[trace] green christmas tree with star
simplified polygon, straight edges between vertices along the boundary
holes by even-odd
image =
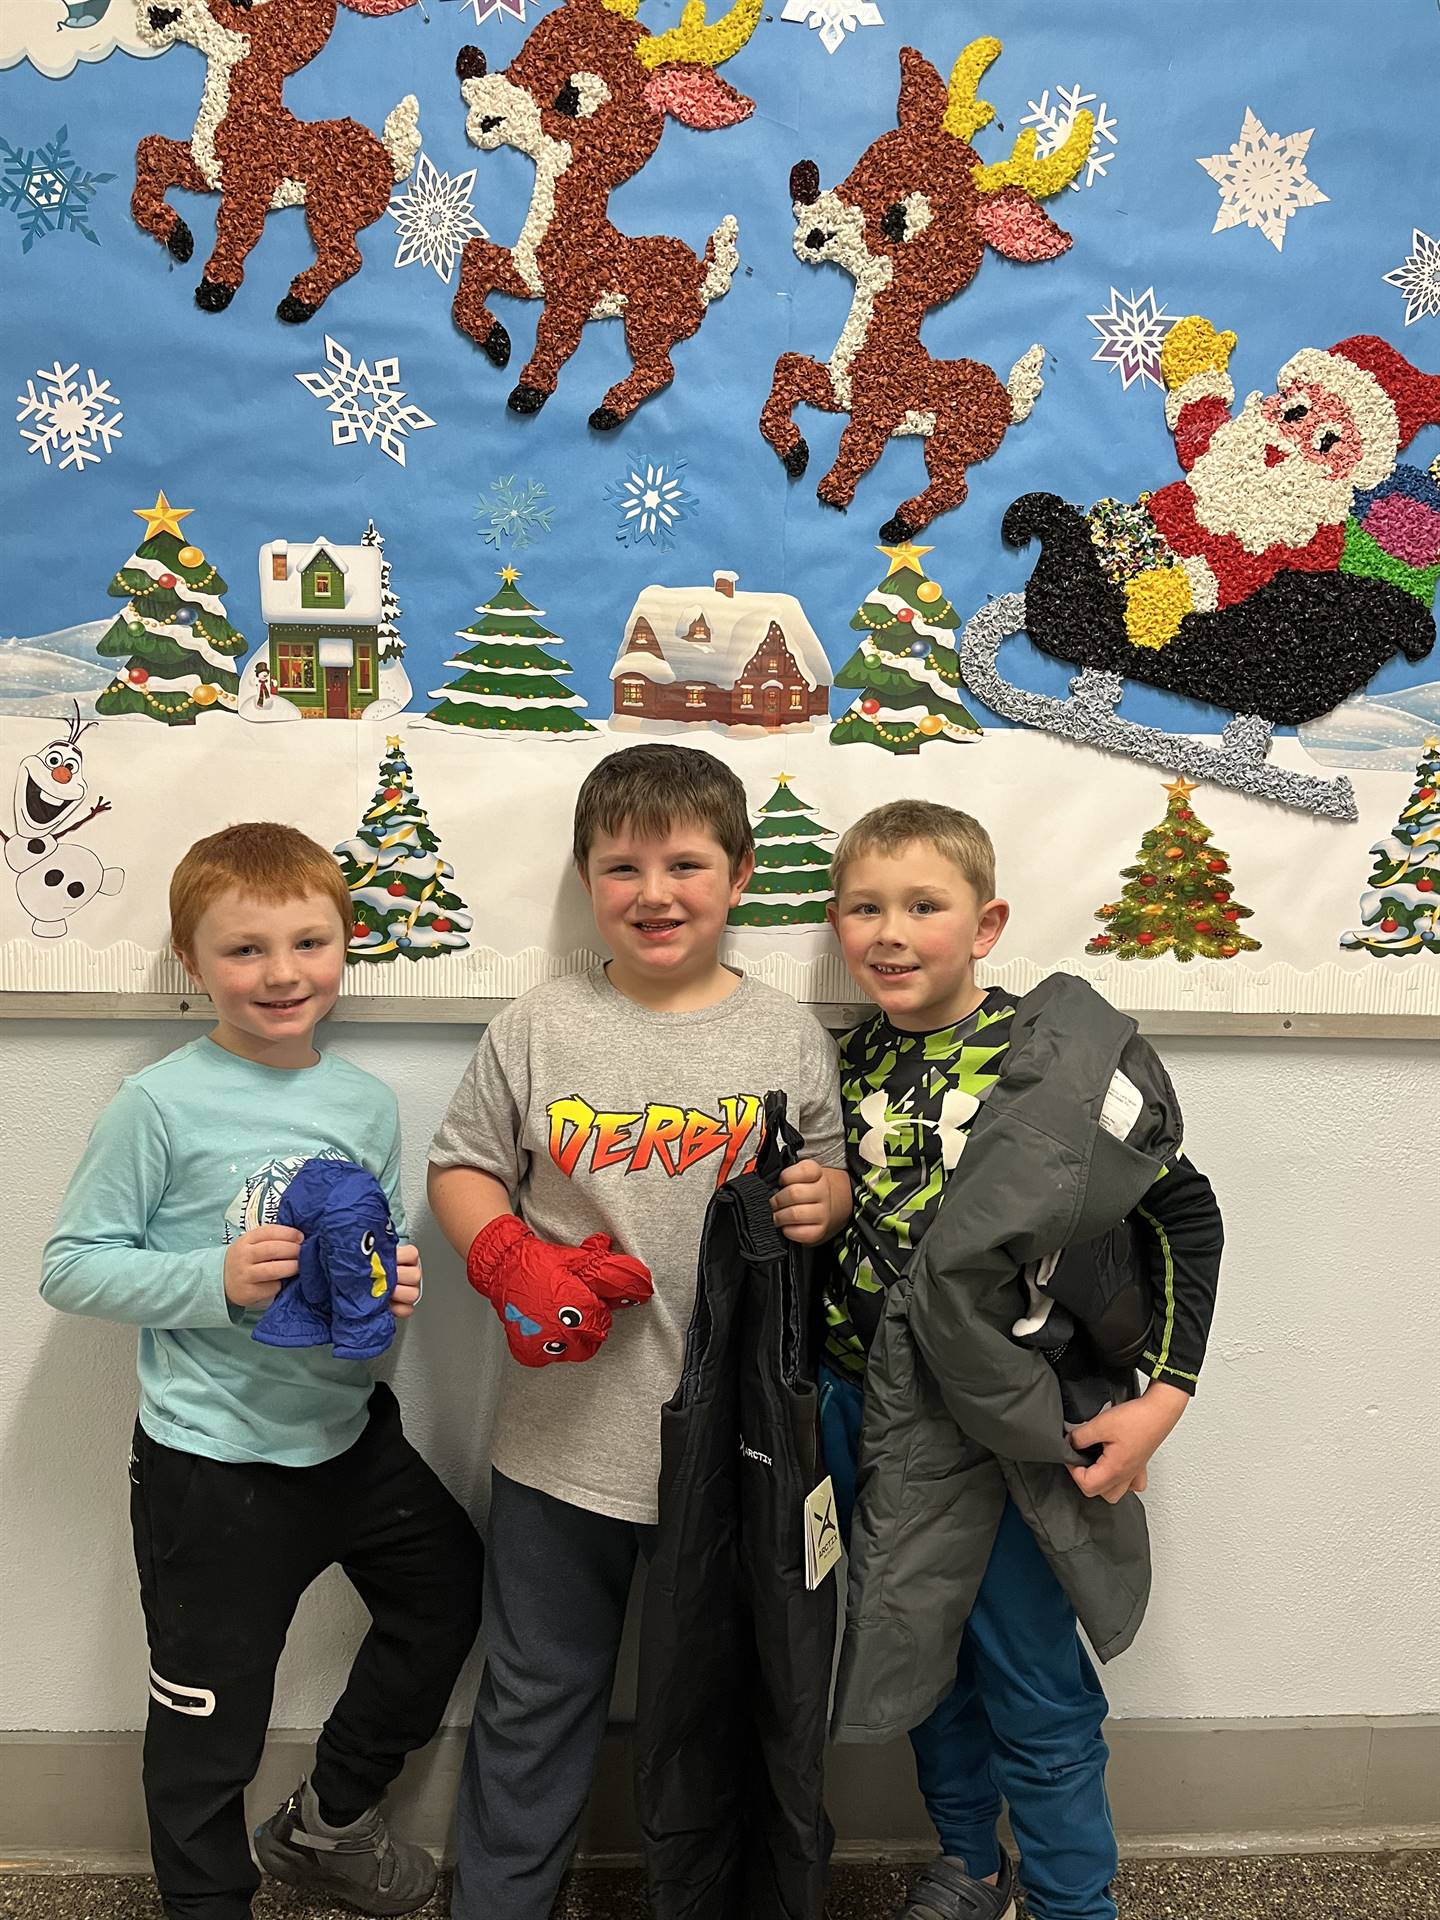
[[[1440,735],[1427,739],[1415,773],[1411,795],[1391,834],[1371,847],[1376,862],[1360,904],[1362,928],[1341,935],[1340,947],[1381,956],[1428,952],[1440,958]]]
[[[97,644],[97,652],[106,659],[124,659],[125,665],[96,700],[96,712],[105,716],[137,714],[171,725],[192,725],[202,712],[235,712],[238,692],[237,656],[245,652],[245,638],[228,622],[222,597],[229,589],[201,548],[191,543],[179,524],[193,509],[172,507],[162,489],[153,508],[132,510],[146,523],[146,537],[114,577],[107,591],[128,603]]]
[[[354,917],[347,952],[348,962],[391,962],[398,956],[414,961],[467,947],[472,918],[462,899],[449,888],[455,872],[439,851],[440,844],[415,793],[412,773],[400,736],[387,736],[387,750],[380,764],[377,788],[355,835],[333,849],[352,900]]]
[[[1234,900],[1227,854],[1211,845],[1212,834],[1189,805],[1195,785],[1181,777],[1163,785],[1169,799],[1164,819],[1143,836],[1136,864],[1121,870],[1126,883],[1120,900],[1100,907],[1095,916],[1105,927],[1087,943],[1086,952],[1123,958],[1154,957],[1170,951],[1183,963],[1197,956],[1229,960],[1241,952],[1259,950],[1261,944],[1243,931],[1238,922],[1252,917],[1252,910]]]
[[[501,588],[476,610],[481,618],[455,636],[469,642],[444,663],[459,676],[430,695],[440,703],[426,715],[429,722],[494,736],[576,735],[594,732],[594,727],[574,710],[587,704],[555,676],[572,672],[570,663],[549,652],[539,643],[560,638],[541,622],[543,610],[532,605],[516,587],[519,571],[509,565],[500,570]]]
[[[835,836],[811,817],[811,810],[791,791],[789,774],[777,774],[775,791],[754,819],[755,869],[739,904],[729,913],[728,924],[734,927],[771,928],[824,925],[830,892],[830,853],[817,843]]]
[[[958,697],[963,684],[959,656],[950,639],[960,624],[960,615],[937,582],[926,577],[921,557],[934,549],[909,543],[877,549],[890,559],[889,572],[853,615],[849,626],[865,634],[864,640],[835,676],[835,686],[858,690],[860,696],[830,731],[834,744],[869,743],[896,754],[916,753],[928,742],[978,740],[983,729]]]

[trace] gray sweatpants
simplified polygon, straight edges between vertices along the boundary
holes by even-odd
[[[654,1529],[592,1513],[494,1473],[488,1526],[482,1636],[486,1657],[460,1783],[452,1920],[548,1920],[561,1879],[570,1861],[605,1731],[626,1608],[638,1554],[649,1551]]]

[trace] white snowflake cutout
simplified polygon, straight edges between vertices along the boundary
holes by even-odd
[[[331,423],[332,445],[352,444],[359,436],[369,443],[378,439],[385,454],[403,467],[406,463],[405,439],[411,433],[435,426],[435,421],[416,405],[403,405],[406,395],[399,385],[400,367],[398,356],[378,358],[373,368],[363,359],[355,362],[346,348],[326,334],[325,355],[335,372],[328,374],[322,371],[299,373],[294,376],[310,393],[327,401],[327,410],[335,417]]]
[[[396,269],[417,263],[430,266],[447,285],[451,282],[455,262],[470,237],[488,238],[487,231],[476,218],[470,196],[476,179],[476,169],[453,176],[437,169],[423,151],[419,156],[414,181],[393,196],[388,206],[400,239],[394,262]]]
[[[118,425],[124,416],[107,380],[98,380],[94,369],[87,369],[84,381],[78,380],[79,362],[62,369],[58,359],[50,369],[37,368],[35,377],[28,380],[25,392],[18,395],[19,409],[16,418],[31,455],[38,452],[48,467],[54,453],[61,453],[58,468],[74,467],[79,472],[111,451],[114,442],[123,436]],[[24,424],[28,419],[36,422],[32,428]]]
[[[1136,381],[1161,386],[1160,349],[1175,319],[1157,304],[1152,286],[1137,297],[1134,293],[1127,299],[1111,286],[1109,310],[1086,315],[1100,337],[1100,344],[1091,359],[1115,366],[1127,391]]]
[[[1440,241],[1417,228],[1413,230],[1411,252],[1397,268],[1382,276],[1384,283],[1396,287],[1406,299],[1405,323],[1407,327],[1419,318],[1440,316]]]
[[[1037,100],[1028,101],[1028,112],[1021,117],[1020,125],[1034,128],[1037,134],[1036,156],[1043,159],[1057,151],[1070,135],[1077,115],[1084,109],[1089,109],[1095,118],[1092,139],[1083,168],[1068,183],[1071,190],[1078,191],[1082,184],[1088,188],[1104,176],[1117,148],[1117,123],[1106,102],[1099,100],[1096,92],[1084,90],[1077,84],[1057,87],[1053,107],[1048,87]]]
[[[847,33],[866,27],[884,25],[883,17],[874,0],[788,0],[781,15],[782,20],[802,24],[818,31],[821,42],[828,53],[833,55],[842,43]]]
[[[1212,233],[1243,225],[1258,229],[1279,252],[1283,247],[1287,222],[1299,208],[1328,202],[1328,198],[1307,175],[1305,159],[1314,128],[1282,136],[1268,132],[1248,106],[1239,138],[1228,151],[1196,160],[1220,186],[1221,202]]]

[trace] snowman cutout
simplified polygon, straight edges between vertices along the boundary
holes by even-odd
[[[21,761],[16,773],[13,834],[0,831],[5,861],[15,876],[19,906],[31,917],[33,934],[40,938],[58,938],[68,931],[68,918],[98,894],[116,895],[123,887],[124,870],[106,866],[90,848],[60,842],[111,807],[102,797],[84,815],[78,815],[87,793],[78,739],[95,721],[81,722],[77,704],[66,738],[56,740]]]
[[[264,660],[256,663],[256,705],[260,710],[267,706],[273,696],[273,688],[268,665]]]

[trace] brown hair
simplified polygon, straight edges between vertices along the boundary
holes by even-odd
[[[626,826],[643,838],[662,838],[680,822],[696,823],[712,834],[729,858],[732,876],[746,857],[753,854],[753,841],[744,786],[736,774],[716,757],[698,748],[648,742],[611,753],[595,766],[583,782],[576,800],[573,834],[573,858],[583,874],[596,833],[614,834]]]
[[[331,901],[339,915],[343,929],[349,927],[352,915],[350,896],[336,860],[323,847],[292,826],[271,822],[250,822],[229,826],[193,844],[183,856],[172,875],[169,892],[172,944],[178,952],[190,953],[198,920],[215,899],[231,888],[251,898],[273,901],[292,900],[313,892]]]
[[[996,866],[994,846],[986,829],[972,816],[936,802],[904,798],[872,809],[843,833],[831,861],[831,886],[838,897],[847,867],[857,859],[876,853],[892,857],[916,842],[926,843],[958,867],[983,904],[995,896]]]

